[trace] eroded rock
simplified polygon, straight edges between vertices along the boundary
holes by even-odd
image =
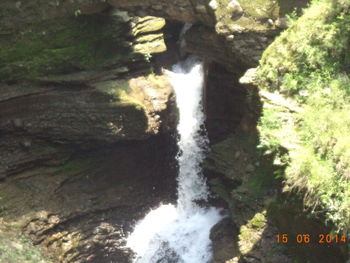
[[[104,145],[127,140],[140,140],[148,138],[162,130],[166,132],[172,130],[175,124],[176,118],[171,112],[175,110],[170,105],[169,100],[172,90],[165,77],[151,75],[147,78],[141,77],[129,80],[93,82],[89,84],[92,86],[81,89],[72,84],[68,87],[47,87],[43,86],[39,89],[23,86],[13,86],[3,87],[2,101],[0,97],[0,129],[4,135],[0,144],[2,148],[0,166],[10,174],[23,170],[43,161],[48,161],[53,158],[59,163],[61,158],[66,159],[70,154],[69,144],[87,148],[96,147],[96,145]],[[24,96],[16,96],[12,94],[13,88],[20,94],[27,94]],[[13,125],[13,120],[21,120],[19,125]],[[165,110],[169,114],[164,114]]]
[[[40,79],[44,78],[54,81],[57,76],[71,74],[79,74],[78,82],[83,83],[93,76],[111,73],[117,75],[126,71],[132,72],[133,68],[149,70],[149,61],[144,55],[166,51],[163,35],[161,30],[165,23],[165,19],[148,16],[144,18],[129,16],[125,13],[112,10],[101,14],[87,15],[57,19],[50,19],[29,23],[6,31],[0,54],[0,72],[1,82]],[[0,26],[0,30],[7,30]]]
[[[106,262],[110,261],[124,263],[130,262],[133,253],[125,246],[126,242],[125,238],[132,229],[136,220],[140,219],[151,208],[162,202],[169,202],[175,200],[175,169],[171,168],[174,161],[174,149],[168,147],[171,143],[169,138],[160,136],[149,140],[129,144],[125,143],[104,149],[89,151],[84,154],[80,152],[69,161],[62,165],[53,167],[47,167],[39,165],[22,173],[0,185],[1,197],[4,202],[6,212],[0,211],[2,217],[14,227],[21,229],[31,238],[36,245],[40,244],[42,251],[54,256],[54,262]]]
[[[210,238],[213,242],[213,263],[222,263],[227,261],[239,255],[237,244],[238,242],[237,238],[238,236],[238,232],[236,227],[229,218],[225,218],[213,227],[210,233]]]

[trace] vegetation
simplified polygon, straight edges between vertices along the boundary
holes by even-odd
[[[303,192],[306,205],[314,215],[322,215],[331,226],[337,231],[350,232],[350,226],[350,95],[349,79],[350,53],[350,2],[343,0],[336,1],[322,0],[313,0],[309,8],[305,9],[302,17],[292,21],[289,29],[282,33],[280,37],[265,51],[258,74],[260,89],[281,94],[292,99],[302,110],[290,110],[283,113],[280,107],[264,107],[263,116],[260,121],[261,145],[265,151],[272,152],[281,157],[279,153],[281,146],[289,150],[289,158],[282,158],[282,163],[288,167],[284,175],[285,183],[285,190]],[[294,137],[294,142],[286,145],[287,137]]]
[[[0,222],[2,225],[0,228],[0,263],[16,263],[20,262],[27,263],[48,263],[49,261],[43,257],[37,248],[27,239],[22,236],[18,236],[14,231],[8,228],[4,229],[3,223],[0,218]]]
[[[28,263],[36,263],[43,262],[41,263],[47,262],[42,259],[40,254],[36,249],[32,247],[32,245],[23,239],[22,238],[21,243],[15,243],[13,242],[10,244],[5,243],[4,240],[1,240],[0,245],[0,262],[7,263],[15,263],[19,262]]]
[[[242,254],[246,254],[251,250],[252,250],[254,246],[260,239],[263,231],[266,226],[266,211],[261,212],[263,213],[256,213],[252,219],[248,221],[246,225],[241,226],[240,230],[239,239],[239,247],[240,251]]]

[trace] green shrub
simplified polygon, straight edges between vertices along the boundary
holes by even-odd
[[[339,1],[320,0],[312,2],[311,6],[304,11],[304,15],[297,20],[293,21],[291,27],[283,33],[264,53],[258,73],[260,88],[279,92],[296,100],[303,111],[290,113],[294,121],[295,135],[299,140],[298,148],[291,150],[287,169],[285,173],[286,189],[291,191],[296,190],[304,195],[305,204],[317,215],[321,213],[336,231],[350,232],[350,95],[349,77],[350,55],[350,1]],[[280,132],[290,127],[283,125],[283,119],[272,117],[279,114],[265,107],[260,121],[261,139],[261,144],[269,150],[277,149],[281,141],[281,136],[276,136],[276,129]]]

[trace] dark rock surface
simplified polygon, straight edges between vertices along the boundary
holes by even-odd
[[[225,218],[215,225],[212,229],[210,234],[210,238],[213,243],[213,263],[219,263],[228,261],[234,257],[239,255],[238,245],[237,247],[238,241],[237,239],[238,235],[238,231],[230,218]]]
[[[61,87],[54,88],[49,87],[44,90],[36,90],[35,93],[27,93],[26,95],[12,98],[6,101],[2,100],[0,103],[1,118],[0,125],[2,132],[7,133],[13,132],[58,142],[69,142],[82,143],[95,140],[100,141],[115,142],[124,138],[131,139],[141,139],[146,137],[147,123],[147,117],[140,107],[138,110],[132,103],[119,102],[111,103],[112,97],[108,97],[108,94],[99,93],[94,89],[85,89]]]
[[[168,148],[172,143],[172,138],[159,137],[132,143],[117,144],[99,150],[80,152],[63,165],[51,167],[39,165],[32,169],[27,169],[19,175],[11,177],[4,183],[0,184],[0,191],[6,202],[5,210],[8,215],[6,219],[8,225],[20,229],[30,237],[35,244],[40,244],[42,249],[54,256],[54,262],[130,262],[131,251],[125,248],[125,237],[132,229],[136,220],[140,219],[151,208],[162,202],[172,202],[175,197],[175,174],[174,156],[176,149]]]
[[[3,139],[0,144],[1,148],[1,158],[0,165],[2,174],[12,174],[33,166],[38,163],[46,162],[59,164],[69,157],[75,146],[85,149],[122,141],[140,140],[148,138],[166,126],[168,130],[175,125],[174,119],[169,119],[174,108],[168,108],[168,100],[171,93],[171,89],[165,80],[161,81],[164,85],[155,89],[155,84],[149,79],[144,79],[142,83],[148,85],[141,88],[133,84],[130,89],[128,81],[100,82],[84,87],[72,84],[62,85],[42,84],[35,87],[31,85],[19,85],[3,86],[0,98],[0,131]],[[132,92],[138,87],[137,96]],[[166,109],[168,113],[165,117],[162,113]],[[146,93],[152,91],[152,98]],[[154,77],[154,79],[161,79],[161,77]],[[117,93],[122,89],[124,93]]]

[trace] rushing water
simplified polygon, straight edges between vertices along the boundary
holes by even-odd
[[[221,217],[218,208],[202,208],[195,202],[201,200],[206,201],[208,197],[208,191],[205,180],[202,175],[201,166],[208,143],[208,139],[203,128],[205,118],[202,103],[203,83],[204,79],[202,62],[193,56],[185,61],[173,66],[172,72],[168,73],[170,81],[175,91],[177,106],[179,110],[179,122],[177,128],[180,138],[178,142],[179,150],[177,158],[179,166],[178,183],[178,198],[176,207],[171,204],[163,205],[147,214],[145,218],[136,225],[133,233],[129,236],[127,244],[137,255],[133,263],[205,263],[211,260],[211,242],[209,238],[210,228],[219,221]]]

